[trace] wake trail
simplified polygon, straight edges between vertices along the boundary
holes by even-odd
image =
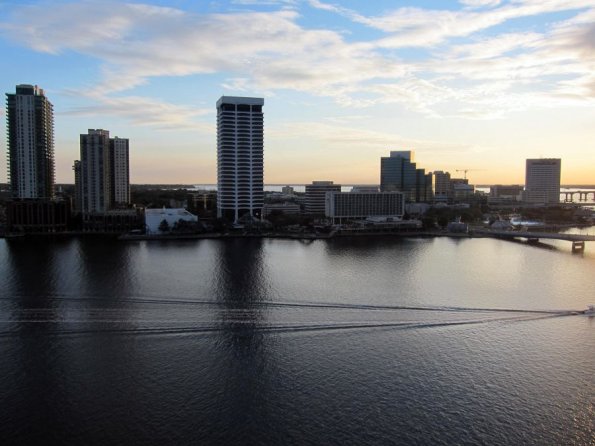
[[[177,326],[147,328],[75,329],[53,330],[34,333],[24,333],[20,331],[8,331],[0,332],[0,337],[34,336],[39,334],[57,336],[72,336],[92,334],[121,335],[196,335],[223,332],[248,335],[252,333],[307,332],[330,332],[340,330],[400,329],[425,329],[471,325],[486,324],[498,322],[521,322],[565,316],[571,313],[541,315],[533,317],[509,317],[452,321],[422,322],[367,322],[287,324],[259,324],[253,321],[239,320],[232,320],[218,321],[207,325]],[[17,322],[34,323],[51,323],[54,321],[34,321],[26,320]],[[94,322],[89,320],[84,323],[110,323],[109,321]],[[121,319],[111,323],[122,323]],[[63,323],[69,321],[55,320]]]
[[[163,298],[130,297],[123,299],[115,299],[108,297],[55,297],[48,297],[49,300],[74,302],[97,302],[115,304],[125,307],[127,303],[137,303],[155,305],[207,306],[228,309],[245,309],[234,307],[234,304],[247,305],[249,309],[276,307],[283,308],[339,309],[343,310],[396,311],[400,310],[444,312],[497,312],[551,314],[568,313],[580,310],[555,310],[533,309],[493,308],[446,306],[400,305],[382,305],[358,303],[338,303],[332,302],[284,301],[260,300],[245,301],[241,299],[233,300],[198,300]],[[0,300],[14,300],[15,298],[1,297]]]

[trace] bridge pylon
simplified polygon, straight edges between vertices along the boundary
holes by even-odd
[[[580,253],[584,252],[585,246],[585,242],[583,241],[573,241],[572,244],[572,252],[575,253]]]

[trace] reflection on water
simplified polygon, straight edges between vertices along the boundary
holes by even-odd
[[[0,272],[6,283],[0,291],[0,395],[0,432],[5,443],[133,444],[455,444],[589,444],[593,436],[593,352],[595,348],[594,319],[568,314],[592,302],[592,273],[595,262],[588,245],[585,256],[573,256],[566,245],[552,251],[496,240],[356,238],[303,243],[286,240],[240,239],[128,244],[92,239],[0,243]]]

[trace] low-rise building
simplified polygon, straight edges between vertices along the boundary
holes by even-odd
[[[341,192],[341,185],[335,184],[331,181],[313,181],[312,184],[305,186],[305,213],[309,215],[325,215],[326,197],[326,192]]]
[[[326,192],[326,198],[325,215],[333,220],[338,219],[363,219],[368,217],[381,216],[387,216],[400,218],[404,215],[405,201],[404,193],[400,192],[375,192],[366,193],[350,192],[346,193],[338,192]]]
[[[518,202],[522,201],[523,194],[524,188],[522,185],[494,185],[490,187],[490,192],[488,198],[488,203],[493,204],[512,202]]]
[[[179,222],[180,220],[188,222],[198,222],[198,217],[185,209],[181,208],[163,208],[159,209],[145,209],[145,227],[147,234],[160,234],[170,232],[167,230],[162,230],[166,227],[169,228],[173,228],[175,224]]]
[[[36,199],[25,199],[21,200],[14,200],[6,202],[6,220],[7,232],[12,233],[48,233],[63,232],[68,230],[71,222],[71,209],[69,201],[60,201]]]
[[[301,210],[300,209],[300,205],[296,203],[288,202],[282,203],[265,203],[263,207],[263,216],[265,218],[269,215],[274,211],[280,212],[287,215],[293,215],[300,214]]]

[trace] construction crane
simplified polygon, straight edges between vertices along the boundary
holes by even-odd
[[[484,169],[456,169],[456,172],[464,172],[464,179],[466,179],[467,172],[472,171],[477,171],[486,170]]]

